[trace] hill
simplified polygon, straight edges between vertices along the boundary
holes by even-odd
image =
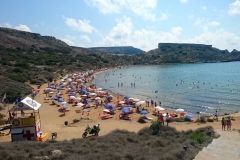
[[[155,65],[167,63],[178,63],[217,62],[240,61],[240,52],[236,50],[230,52],[227,50],[221,50],[214,48],[210,45],[198,44],[161,43],[159,43],[158,48],[144,53],[142,50],[130,46],[120,47],[96,47],[91,49],[71,46],[67,45],[66,43],[51,36],[43,36],[39,34],[0,27],[0,97],[7,93],[9,101],[15,101],[16,96],[20,97],[32,91],[28,84],[42,84],[47,82],[51,82],[58,77],[77,71],[99,70],[105,68],[132,65],[154,64]]]
[[[5,83],[6,82],[11,80],[11,82],[19,82],[27,84],[40,84],[53,81],[56,78],[75,71],[87,71],[92,69],[96,70],[104,68],[120,66],[127,65],[132,65],[131,61],[131,57],[124,55],[121,56],[117,55],[113,55],[102,52],[79,47],[73,47],[68,45],[60,40],[50,36],[42,36],[39,34],[15,30],[14,29],[2,28],[0,26],[0,81],[4,82],[0,84],[0,97],[6,92],[10,101],[14,101],[16,97],[12,92],[13,88],[19,91],[18,85],[10,85]],[[23,89],[18,96],[23,96],[27,92],[32,91],[28,89],[31,87],[27,87],[24,91]]]
[[[92,50],[97,50],[99,51],[108,53],[113,54],[138,54],[146,52],[137,48],[135,48],[131,46],[117,46],[115,47],[96,47],[88,48]]]
[[[213,48],[211,45],[197,44],[165,43],[159,43],[158,48],[147,52],[148,53],[140,54],[137,56],[138,61],[133,61],[135,62],[134,64],[153,64],[174,63],[211,63],[220,62],[239,61],[240,59],[240,52],[234,49],[231,53],[227,50],[220,50],[216,48]]]

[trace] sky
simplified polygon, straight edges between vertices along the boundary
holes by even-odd
[[[40,0],[2,0],[0,7],[0,27],[11,28],[24,31],[41,34],[43,36],[52,36],[65,42],[70,46],[85,47],[85,48],[94,47],[131,46],[147,51],[158,48],[158,43],[187,43],[206,44],[222,50],[226,49],[231,52],[234,48],[240,51],[240,0]]]

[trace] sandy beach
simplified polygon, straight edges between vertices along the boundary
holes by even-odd
[[[60,141],[65,140],[69,140],[75,138],[81,138],[85,128],[87,125],[92,126],[98,123],[100,123],[101,130],[99,136],[105,135],[112,131],[116,129],[122,129],[127,130],[131,132],[137,132],[144,127],[148,127],[152,124],[150,120],[146,120],[148,123],[141,124],[136,121],[143,115],[136,113],[135,107],[133,109],[134,113],[130,114],[131,121],[125,120],[120,120],[119,117],[121,110],[116,109],[116,114],[114,114],[112,118],[103,120],[98,116],[103,113],[104,106],[100,107],[91,107],[89,112],[83,112],[82,108],[72,106],[72,104],[67,104],[70,109],[65,115],[57,110],[60,108],[55,105],[50,105],[51,101],[48,103],[43,103],[46,96],[43,92],[44,89],[48,87],[48,84],[42,84],[39,92],[34,99],[41,104],[40,111],[41,125],[41,129],[43,133],[48,133],[49,137],[47,138],[51,139],[51,133],[57,132],[58,136],[56,140]],[[211,126],[215,129],[221,129],[221,116],[219,116],[219,122],[208,122],[204,124],[200,124],[192,122],[177,123],[177,122],[170,123],[169,126],[174,127],[179,131],[192,129],[194,130],[200,127]],[[232,130],[240,130],[240,113],[236,113],[231,115],[235,117],[235,121],[232,121]],[[158,118],[153,115],[154,107],[147,107],[143,106],[150,112],[145,117],[151,117],[154,121]],[[11,135],[5,136],[0,136],[0,142],[11,142]],[[63,93],[62,98],[67,101],[68,95],[66,92],[66,88],[60,91]],[[111,104],[116,104],[118,100],[116,95],[113,94],[113,98]],[[73,119],[79,119],[82,118],[79,122],[73,123]],[[166,110],[162,113],[172,113],[174,111]],[[8,115],[6,109],[0,112]],[[120,96],[119,101],[123,100],[123,96]],[[94,102],[90,102],[89,105],[94,105]],[[78,93],[76,96],[77,97],[81,96]],[[67,120],[68,125],[64,125]],[[33,88],[37,88],[37,86],[32,86]],[[56,82],[59,83],[60,79]],[[105,98],[100,98],[103,100]]]

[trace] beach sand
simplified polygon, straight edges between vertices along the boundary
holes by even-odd
[[[116,114],[110,119],[102,120],[99,118],[99,114],[102,114],[104,107],[99,108],[91,107],[90,112],[86,112],[82,114],[82,109],[77,107],[72,107],[72,104],[68,104],[70,111],[67,111],[65,115],[57,110],[60,108],[55,105],[50,105],[51,101],[48,103],[44,103],[44,99],[46,96],[46,94],[43,94],[43,90],[47,87],[48,84],[43,84],[40,89],[40,91],[34,99],[41,104],[40,110],[41,128],[43,134],[48,132],[49,137],[47,138],[51,139],[51,133],[56,132],[58,135],[56,140],[60,141],[65,140],[69,140],[75,138],[82,138],[82,135],[87,125],[92,126],[98,123],[100,123],[101,130],[99,136],[105,135],[114,130],[118,129],[122,129],[127,130],[131,132],[137,132],[145,127],[150,127],[151,121],[146,120],[148,123],[141,124],[136,121],[143,115],[136,113],[130,114],[131,118],[131,121],[123,120],[119,120],[119,115],[122,110],[116,110]],[[221,129],[221,125],[220,121],[221,117],[219,117],[219,122],[208,122],[205,124],[198,124],[193,122],[183,123],[176,123],[178,122],[169,123],[169,126],[174,127],[180,131],[185,131],[190,129],[194,130],[201,127],[211,126],[215,129]],[[230,115],[236,117],[236,121],[232,121],[232,129],[240,130],[240,113],[237,113]],[[153,115],[154,107],[146,107],[150,113],[145,116],[150,117],[156,121],[157,117]],[[11,142],[11,136],[9,135],[7,136],[0,136],[0,142]],[[68,95],[66,93],[65,95],[66,89],[62,91],[64,99],[67,100]],[[79,122],[73,123],[73,119],[79,119],[82,118]],[[117,98],[115,95],[112,103],[117,102]],[[168,112],[173,114],[173,111],[165,110],[164,113]],[[67,126],[65,126],[65,121],[69,122]],[[7,116],[6,109],[1,113],[5,113]],[[36,85],[31,87],[36,88]]]

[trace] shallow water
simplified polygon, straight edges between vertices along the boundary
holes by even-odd
[[[149,66],[134,66],[127,68],[117,69],[103,72],[96,75],[95,80],[96,86],[113,91],[113,92],[118,93],[143,100],[150,100],[152,99],[158,103],[161,101],[163,107],[171,109],[180,108],[186,109],[185,111],[194,113],[199,112],[203,114],[213,114],[217,109],[219,113],[231,113],[240,110],[240,62],[230,62],[226,63],[209,63],[187,64],[169,64]]]

